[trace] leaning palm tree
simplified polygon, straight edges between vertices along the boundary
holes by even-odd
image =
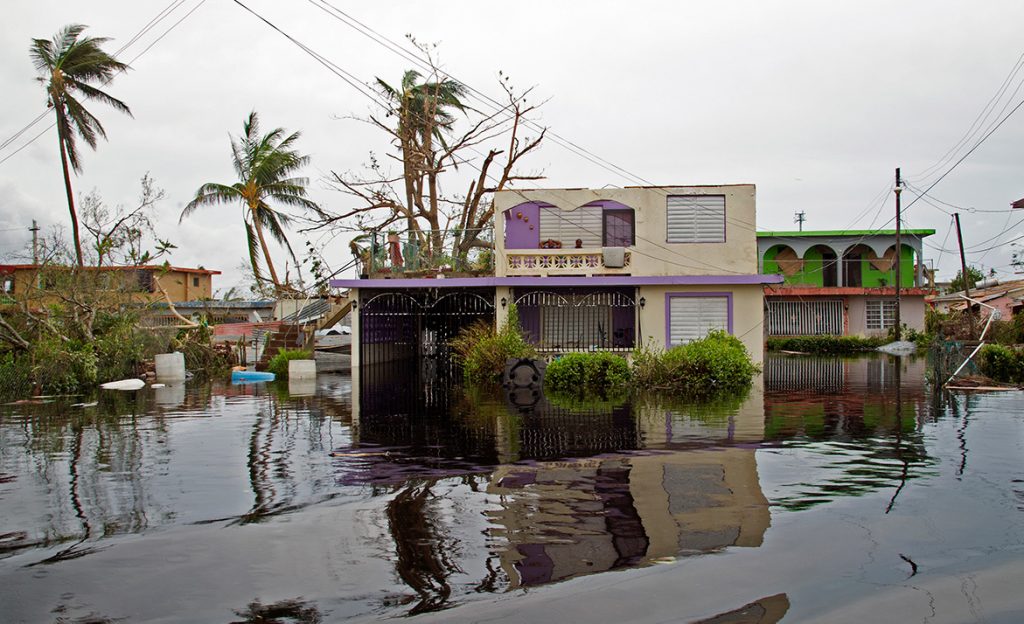
[[[298,131],[286,137],[284,128],[277,128],[261,136],[257,113],[253,111],[243,125],[243,134],[238,140],[232,139],[232,161],[239,180],[233,184],[207,183],[199,188],[194,199],[185,206],[179,221],[183,220],[201,206],[239,202],[243,205],[250,263],[257,283],[266,281],[260,268],[259,256],[262,252],[275,292],[280,293],[285,286],[278,278],[267,243],[265,230],[296,258],[283,229],[291,222],[288,215],[270,207],[267,202],[271,200],[290,207],[296,207],[322,214],[318,205],[306,197],[307,178],[289,176],[308,163],[309,158],[291,148],[301,135]]]
[[[99,120],[82,105],[82,100],[93,99],[98,100],[130,116],[131,112],[126,104],[93,85],[105,86],[119,72],[126,70],[128,66],[102,50],[101,46],[110,39],[99,37],[80,37],[86,26],[73,23],[65,27],[50,40],[33,39],[29,52],[35,67],[40,74],[37,80],[46,85],[48,99],[47,105],[54,110],[65,186],[72,226],[73,238],[78,265],[84,264],[79,232],[79,227],[71,183],[69,165],[77,173],[81,171],[81,163],[75,137],[76,132],[91,148],[96,149],[98,137],[106,138],[105,130]]]

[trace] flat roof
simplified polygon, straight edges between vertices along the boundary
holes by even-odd
[[[827,237],[850,236],[895,236],[896,232],[893,228],[893,230],[829,230],[785,231],[757,231],[757,237]],[[901,229],[901,234],[908,235],[919,236],[923,237],[936,234],[934,229]]]
[[[605,276],[511,277],[416,278],[370,279],[343,279],[330,281],[330,286],[336,288],[379,289],[423,288],[460,288],[483,287],[585,287],[663,285],[758,285],[783,283],[783,276],[779,274],[741,274],[737,275],[665,276],[637,276],[609,275]]]
[[[163,270],[188,273],[196,273],[214,275],[219,275],[222,271],[199,268],[193,268],[158,265],[135,265],[119,266],[103,266],[99,267],[91,266],[85,266],[81,268],[92,270]],[[15,270],[26,270],[37,269],[44,265],[30,264],[0,264],[0,272],[9,272]],[[49,265],[49,268],[77,268],[77,265]]]

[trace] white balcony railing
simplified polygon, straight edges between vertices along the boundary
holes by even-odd
[[[631,270],[631,253],[626,250],[622,267],[605,267],[603,250],[599,249],[558,249],[512,250],[506,252],[505,273],[510,276],[523,275],[603,275],[628,274]]]

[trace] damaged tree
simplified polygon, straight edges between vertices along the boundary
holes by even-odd
[[[534,138],[521,136],[531,114],[538,106],[526,103],[530,90],[517,94],[506,76],[499,74],[506,101],[488,115],[469,108],[462,100],[468,89],[442,74],[431,62],[432,71],[426,78],[416,71],[407,71],[397,88],[378,78],[378,86],[387,103],[384,119],[372,115],[368,121],[388,134],[395,151],[387,156],[401,164],[401,173],[393,176],[372,153],[367,175],[333,173],[327,181],[332,187],[358,199],[359,207],[329,215],[310,229],[343,229],[353,220],[365,236],[403,222],[406,228],[406,254],[436,265],[440,259],[464,266],[471,250],[493,248],[493,242],[480,235],[490,229],[494,216],[489,198],[493,193],[510,187],[519,181],[543,179],[541,174],[521,174],[515,170],[520,160],[540,145],[546,132],[542,129]],[[353,253],[366,261],[381,250],[352,244]],[[469,126],[464,132],[456,132],[457,113],[464,114]],[[464,185],[464,194],[446,194],[443,189]],[[465,174],[457,177],[461,166]]]

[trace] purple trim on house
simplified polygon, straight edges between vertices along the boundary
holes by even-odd
[[[614,286],[695,285],[706,285],[710,286],[778,284],[784,282],[781,274],[741,274],[734,275],[627,276],[629,275],[536,277],[471,277],[438,279],[434,278],[386,279],[339,279],[330,281],[330,287],[337,288],[386,289],[423,288],[516,287],[591,287]]]
[[[669,292],[665,294],[665,315],[666,339],[665,343],[667,349],[672,347],[671,340],[671,300],[676,297],[723,297],[727,299],[727,330],[728,334],[733,335],[733,293],[725,291],[715,291],[711,292]]]
[[[525,202],[512,207],[504,212],[505,226],[504,236],[506,249],[537,249],[540,241],[540,207],[554,207],[544,202]]]

